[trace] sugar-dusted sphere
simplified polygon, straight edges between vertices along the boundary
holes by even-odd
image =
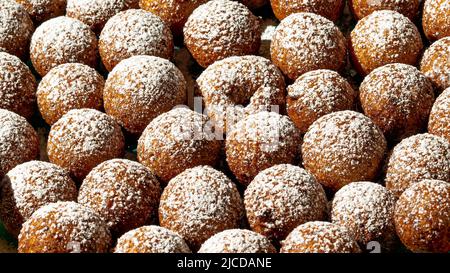
[[[294,0],[270,0],[271,5],[274,13],[277,18],[281,20],[292,14],[302,12],[308,12],[317,14],[322,16],[332,21],[337,21],[341,16],[345,5],[345,1],[341,0],[300,0],[302,1]]]
[[[435,90],[438,94],[450,86],[450,58],[449,60],[450,52],[450,37],[445,37],[433,43],[430,47],[426,49],[422,57],[420,64],[420,68],[421,72],[425,74],[432,82],[435,88]]]
[[[37,24],[40,24],[46,21],[55,17],[62,16],[65,14],[67,0],[14,0],[23,6],[30,16],[33,21]]]
[[[428,40],[433,41],[440,39],[444,37],[450,36],[450,0],[425,0],[423,5],[422,24],[423,30]]]
[[[450,143],[450,88],[448,88],[442,92],[436,100],[431,110],[428,126],[428,132],[432,134],[440,136],[446,138]]]
[[[421,0],[384,0],[380,1],[366,0],[349,0],[349,6],[354,16],[358,20],[360,20],[367,16],[376,11],[385,10],[390,10],[398,12],[413,21],[417,17]]]

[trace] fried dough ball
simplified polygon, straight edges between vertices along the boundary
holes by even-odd
[[[434,180],[424,180],[411,186],[401,195],[397,203],[395,213],[395,223],[397,232],[404,245],[410,250],[414,252],[435,252],[448,253],[450,249],[450,183],[444,181]]]
[[[438,94],[450,86],[450,37],[445,37],[433,43],[430,47],[426,49],[421,60],[420,64],[420,68],[421,72],[425,74],[432,82],[435,88],[435,90]]]
[[[216,61],[232,56],[239,56],[257,54],[261,43],[261,37],[260,20],[255,16],[251,12],[245,5],[234,1],[224,0],[212,0],[198,7],[189,17],[184,28],[184,41],[186,46],[196,61],[203,67],[207,67]]]
[[[359,20],[367,16],[376,11],[385,10],[392,10],[398,12],[413,21],[416,17],[419,10],[420,0],[384,0],[380,1],[366,0],[350,0],[349,6],[355,18]]]
[[[271,45],[271,58],[274,64],[279,67],[284,74],[293,81],[305,73],[314,70],[323,69],[338,70],[342,69],[346,61],[346,39],[337,27],[333,22],[317,14],[301,12],[293,14],[283,19],[275,31]]]
[[[440,39],[444,37],[450,36],[450,0],[425,0],[423,8],[422,21],[422,26],[425,34],[428,40],[433,41]]]
[[[415,65],[422,52],[423,46],[420,34],[416,26],[406,17],[395,11],[385,10],[376,11],[360,20],[352,31],[350,37],[350,56],[353,63],[358,72],[362,75],[366,75],[378,67],[392,63],[402,63]]]
[[[428,132],[432,134],[446,138],[450,143],[450,88],[447,88],[436,100],[432,108],[430,115],[428,126]]]
[[[66,0],[15,0],[23,6],[30,16],[33,21],[37,24],[40,24],[46,21],[55,17],[62,16],[65,14],[66,8]]]
[[[304,12],[308,12],[317,14],[322,16],[332,21],[336,21],[340,18],[345,5],[345,1],[341,0],[277,0],[270,0],[274,14],[280,20],[282,20],[288,16],[295,13]]]

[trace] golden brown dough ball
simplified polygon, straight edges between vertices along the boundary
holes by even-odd
[[[197,253],[234,253],[238,254],[243,253],[276,253],[276,249],[267,238],[255,232],[249,230],[241,229],[231,229],[220,232],[214,235],[204,242],[200,249]]]
[[[383,66],[376,69],[366,76],[360,87],[360,98],[362,109],[367,116],[382,130],[388,140],[397,141],[410,136],[424,131],[426,127],[428,119],[434,100],[434,93],[431,81],[415,67],[410,65],[397,63]]]
[[[351,110],[355,109],[355,102],[357,97],[357,93],[348,82],[348,81],[333,70],[316,70],[308,72],[299,77],[294,83],[287,88],[287,112],[289,116],[299,129],[301,133],[305,133],[311,124],[319,118],[327,114],[338,111]]]
[[[103,96],[105,112],[115,118],[119,124],[129,132],[135,135],[141,134],[149,123],[159,115],[170,110],[174,107],[185,103],[186,99],[186,81],[181,71],[172,63],[165,59],[153,56],[134,56],[120,62],[111,72],[106,81]]]
[[[45,76],[51,69],[61,64],[68,63],[82,63],[94,68],[97,66],[98,45],[96,36],[87,25],[75,19],[64,16],[60,16],[46,21],[37,28],[32,37],[30,47],[30,57],[34,67],[41,76]]]
[[[349,0],[349,6],[355,18],[359,20],[367,16],[376,11],[383,10],[392,10],[398,12],[413,21],[416,17],[419,10],[420,0],[383,0],[379,1],[369,0]]]
[[[290,232],[299,225],[307,222],[325,220],[327,216],[327,199],[324,191],[322,187],[310,173],[300,167],[287,164],[280,164],[266,169],[259,173],[249,185],[245,191],[244,200],[248,221],[251,229],[273,240],[280,240],[285,239]]]
[[[295,164],[300,157],[301,135],[293,122],[288,117],[272,112],[263,111],[256,114],[250,115],[237,123],[227,135],[226,142],[226,160],[230,169],[241,184],[248,185],[259,172],[265,169],[278,164]]]
[[[429,134],[418,134],[405,139],[395,146],[389,157],[387,164],[385,181],[386,187],[398,197],[409,187],[418,182],[424,179],[435,179],[450,182],[450,142],[441,137]]]
[[[33,213],[42,206],[59,201],[76,201],[78,191],[74,182],[70,177],[68,172],[59,166],[50,163],[39,161],[29,161],[15,167],[6,174],[1,183],[0,204],[0,214],[1,220],[7,231],[15,237],[18,236],[23,223],[30,218]]]
[[[112,117],[93,109],[74,109],[65,114],[62,118],[52,125],[48,138],[47,149],[49,161],[67,169],[75,180],[79,182],[96,166],[102,162],[114,158],[121,157],[124,151],[124,138],[120,126]]]
[[[17,57],[4,52],[0,52],[0,108],[2,108],[16,113],[28,119],[34,114],[36,106],[36,90],[37,84],[34,76],[28,66]]]
[[[75,109],[90,108],[100,110],[103,108],[103,90],[105,81],[101,75],[94,69],[86,65],[78,63],[70,63],[60,65],[52,69],[44,76],[40,82],[36,93],[39,110],[43,118],[48,124],[52,125],[70,110]]]
[[[448,253],[450,249],[450,183],[444,181],[434,180],[424,180],[411,186],[401,195],[397,203],[395,213],[395,223],[397,232],[404,245],[410,250],[414,252],[435,252]]]
[[[293,230],[283,242],[280,252],[283,253],[357,253],[361,252],[360,248],[355,240],[345,228],[338,225],[327,222],[317,222],[309,222],[299,226]]]
[[[422,57],[420,64],[420,68],[421,72],[425,74],[432,82],[434,86],[437,93],[441,93],[446,88],[450,87],[450,62],[449,58],[450,54],[450,37],[445,37],[433,43],[430,47],[426,49]]]
[[[444,37],[450,36],[450,0],[425,0],[424,2],[422,18],[422,26],[425,34],[428,40],[433,41],[440,39]]]
[[[37,158],[39,154],[39,141],[37,133],[32,126],[28,123],[26,119],[13,112],[4,109],[0,109],[0,180],[9,171],[16,166],[20,164]]]
[[[216,61],[232,56],[239,56],[256,54],[259,50],[261,39],[260,19],[255,16],[245,5],[234,1],[224,0],[212,0],[198,7],[189,17],[184,28],[184,41],[186,46],[196,61],[203,67],[207,67]]]
[[[305,73],[314,70],[323,69],[338,70],[342,69],[346,61],[346,39],[337,27],[333,22],[317,14],[301,12],[293,14],[283,19],[275,31],[271,45],[271,58],[274,64],[279,67],[284,74],[293,81]]]
[[[19,253],[90,253],[108,252],[111,242],[111,236],[107,226],[100,216],[92,210],[77,203],[73,202],[57,202],[44,206],[39,209],[24,223],[19,236],[18,249]]]
[[[175,176],[187,169],[202,165],[206,165],[215,166],[219,159],[221,148],[221,141],[216,139],[216,135],[210,130],[208,133],[208,120],[206,116],[186,108],[176,108],[157,117],[149,124],[139,139],[137,151],[138,160],[153,171],[162,181],[166,183]]]
[[[345,1],[341,0],[277,0],[270,0],[274,14],[280,20],[282,20],[288,16],[295,13],[304,12],[308,12],[317,14],[322,16],[332,21],[337,21],[341,15],[345,5]]]
[[[168,229],[158,226],[152,225],[150,226],[143,226],[125,233],[117,240],[117,244],[114,250],[115,253],[191,253],[191,251],[183,238],[176,233]]]
[[[0,50],[19,57],[24,60],[28,57],[28,51],[30,40],[35,29],[34,28],[33,22],[24,7],[13,0],[2,0],[0,3]]]
[[[139,163],[124,159],[113,159],[104,162],[96,166],[86,177],[81,185],[78,200],[79,203],[96,211],[105,221],[114,237],[118,237],[128,231],[149,223],[156,217],[161,192],[159,182],[151,171],[147,168]]]
[[[33,21],[37,24],[40,24],[46,21],[55,17],[62,16],[65,14],[66,8],[66,0],[15,0],[23,6],[30,16]]]
[[[198,250],[203,242],[215,234],[227,229],[238,228],[244,213],[243,203],[235,184],[224,174],[208,166],[198,166],[185,171],[170,180],[162,195],[159,210],[159,217],[160,225],[173,231],[182,236],[193,251]]]
[[[430,115],[428,126],[428,132],[432,134],[446,138],[450,143],[450,88],[445,89],[440,96],[437,98],[432,108]]]
[[[311,125],[304,137],[302,148],[303,166],[312,173],[321,184],[335,191],[352,182],[357,181],[370,181],[376,178],[381,167],[385,154],[387,146],[384,136],[380,129],[367,117],[360,113],[352,111],[342,111],[329,114],[320,118]]]
[[[120,62],[133,56],[142,55],[146,55],[155,56],[167,59],[171,59],[173,56],[174,48],[172,35],[169,27],[157,16],[144,10],[131,9],[119,13],[112,17],[105,25],[100,35],[99,42],[99,50],[102,61],[106,69],[110,71]]]
[[[362,75],[366,75],[376,68],[391,63],[402,63],[415,65],[422,52],[423,46],[420,34],[416,26],[406,17],[395,11],[385,10],[380,11],[376,11],[360,20],[352,31],[350,37],[350,55],[353,63],[358,72]]]

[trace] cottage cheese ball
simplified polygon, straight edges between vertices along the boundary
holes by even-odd
[[[16,0],[16,2],[22,5],[28,13],[33,21],[37,24],[40,24],[52,18],[64,15],[66,10],[66,0]]]
[[[38,136],[33,127],[29,124],[25,118],[5,109],[0,109],[0,179],[9,171],[16,166],[20,164],[37,158],[39,154],[39,141]]]
[[[215,234],[227,229],[238,228],[244,213],[243,203],[235,184],[227,177],[222,173],[208,166],[199,166],[186,170],[172,179],[164,190],[161,199],[159,210],[159,217],[160,225],[173,231],[182,236],[193,251],[198,250],[203,243],[209,238]]]
[[[305,133],[311,124],[319,118],[327,114],[338,111],[351,110],[355,109],[355,102],[358,95],[347,80],[334,71],[330,70],[316,70],[305,73],[301,76],[291,85],[287,89],[287,112],[289,116],[299,129],[301,133]]]
[[[385,182],[387,188],[391,191],[398,197],[409,187],[418,182],[424,179],[435,179],[450,182],[450,142],[441,137],[429,134],[418,134],[405,139],[395,146],[387,162]]]
[[[40,82],[36,93],[39,110],[43,118],[48,124],[52,125],[70,110],[75,109],[90,108],[100,110],[103,108],[103,90],[105,82],[102,76],[94,69],[86,65],[78,63],[70,63],[60,65],[52,69],[44,76]]]
[[[139,163],[124,159],[113,159],[104,162],[95,167],[86,177],[81,185],[78,200],[79,203],[94,210],[105,220],[113,236],[117,237],[128,231],[149,223],[156,217],[161,192],[159,182],[150,170]]]
[[[124,151],[124,138],[120,127],[112,117],[93,109],[77,109],[71,110],[55,123],[52,126],[48,138],[47,149],[49,161],[67,169],[75,180],[79,182],[96,166],[102,162],[114,158],[121,157]]]
[[[204,242],[200,249],[197,253],[276,253],[276,249],[267,238],[255,232],[249,230],[239,229],[230,229],[221,232],[214,235]]]
[[[30,57],[34,67],[41,76],[45,76],[51,69],[61,64],[68,63],[82,63],[95,68],[97,65],[97,59],[98,51],[96,35],[90,29],[87,25],[75,19],[65,16],[61,16],[49,20],[43,23],[37,28],[32,37],[30,47]]]
[[[143,226],[128,232],[123,235],[117,240],[117,244],[114,251],[116,253],[191,253],[191,251],[183,238],[176,233],[160,226],[150,225],[152,226]]]
[[[352,31],[350,37],[350,52],[351,59],[355,67],[360,74],[366,75],[378,67],[392,63],[402,63],[415,65],[421,55],[423,47],[421,36],[416,26],[406,17],[395,11],[383,10],[381,11],[376,11],[359,21],[356,26]]]
[[[322,187],[310,173],[300,167],[287,164],[280,164],[264,170],[257,175],[249,185],[245,191],[244,200],[247,216],[251,229],[273,240],[282,240],[296,227],[307,222],[325,220],[327,216],[327,199],[324,191]]]
[[[331,214],[332,222],[347,229],[350,234],[355,238],[361,246],[365,246],[372,241],[376,241],[380,243],[385,250],[393,250],[396,245],[396,237],[394,221],[394,213],[396,198],[391,192],[384,187],[378,184],[370,182],[353,182],[343,187],[336,193],[332,202],[332,207]]]
[[[174,64],[167,60],[162,58],[151,56],[134,56],[120,62],[111,72],[106,81],[103,95],[105,111],[117,120],[121,126],[134,135],[138,135],[142,133],[146,127],[154,118],[178,105],[184,104],[186,100],[186,82],[182,73]]]
[[[302,12],[290,15],[281,21],[274,34],[271,45],[271,58],[275,65],[279,67],[286,76],[292,80],[296,79],[303,74],[310,71],[320,69],[340,70],[344,67],[346,60],[346,39],[337,27],[333,22],[319,15]]]
[[[446,88],[450,87],[450,37],[445,37],[433,43],[430,47],[426,49],[421,60],[420,64],[420,68],[421,72],[425,74],[432,82],[435,88],[435,90],[438,94],[442,92]]]
[[[201,114],[186,108],[176,108],[155,118],[147,127],[138,142],[137,155],[140,162],[152,170],[162,181],[166,183],[175,176],[187,169],[202,165],[207,165],[214,166],[218,162],[221,150],[221,141],[216,138],[209,125],[207,117]]]
[[[188,18],[196,8],[205,3],[209,0],[192,0],[188,1],[184,0],[140,0],[139,5],[142,9],[153,13],[158,16],[170,27],[175,38],[182,38],[183,34],[183,28]]]
[[[365,78],[360,87],[360,98],[362,109],[367,116],[382,130],[388,140],[398,141],[417,133],[423,132],[427,125],[428,119],[434,100],[434,93],[431,81],[416,68],[410,65],[397,63],[383,66],[374,70]]]
[[[423,29],[426,36],[428,40],[432,41],[440,39],[444,37],[450,36],[450,0],[426,0],[423,7],[422,22]]]
[[[387,146],[386,141],[380,129],[367,117],[360,113],[352,111],[341,111],[329,114],[320,118],[311,125],[304,137],[302,148],[303,164],[306,169],[311,172],[322,185],[335,191],[352,182],[357,181],[370,181],[376,178],[383,162]]]
[[[448,88],[437,98],[433,106],[431,111],[428,125],[428,129],[429,133],[440,136],[446,138],[450,143],[450,88]]]
[[[282,113],[285,102],[285,84],[283,75],[275,65],[265,58],[257,56],[234,56],[218,61],[208,67],[200,76],[197,80],[198,88],[202,96],[205,107],[205,111],[214,123],[217,129],[225,132],[232,128],[236,123],[249,114],[254,114],[263,110],[268,112],[273,108],[278,108]]]
[[[395,223],[397,232],[404,245],[410,250],[414,252],[436,252],[445,253],[450,251],[450,188],[450,183],[437,180],[424,180],[409,187],[400,197],[397,203],[395,213]]]
[[[349,6],[355,18],[359,20],[367,16],[376,11],[385,10],[390,10],[395,11],[407,17],[413,21],[417,17],[421,0],[385,0],[381,1],[365,0],[350,0]]]
[[[36,101],[36,90],[37,84],[34,76],[26,64],[21,61],[18,57],[9,54],[5,52],[0,52],[0,108],[9,110],[29,119],[34,114]]]
[[[111,243],[111,238],[110,233],[106,224],[99,215],[92,210],[77,203],[73,202],[55,202],[42,207],[35,212],[24,224],[19,236],[18,249],[19,253],[76,253],[107,252]]]
[[[267,112],[263,111],[256,114],[250,115],[237,123],[233,129],[228,133],[226,141],[226,160],[230,169],[241,184],[248,185],[255,176],[261,171],[274,165],[286,163],[291,164],[295,164],[300,157],[301,137],[300,133],[293,122],[288,117],[272,112]]]
[[[123,0],[67,0],[67,16],[77,19],[81,21],[87,25],[96,33],[100,33],[107,21],[112,17],[126,8],[125,1]]]
[[[327,222],[309,222],[299,226],[293,230],[283,242],[280,252],[283,253],[359,253],[361,251],[357,243],[348,231],[344,227]]]
[[[28,55],[28,49],[31,37],[34,31],[33,23],[24,7],[13,0],[2,0],[0,3],[0,51],[6,52],[10,54],[15,55],[22,59],[26,59]]]
[[[50,163],[39,161],[29,161],[15,167],[6,174],[1,183],[0,200],[0,217],[3,224],[8,232],[15,237],[18,236],[23,223],[30,218],[33,213],[42,206],[59,201],[76,201],[78,192],[75,183],[70,177],[68,172],[59,166]]]
[[[119,13],[114,16],[107,22],[100,35],[99,42],[99,50],[102,61],[106,69],[110,71],[121,61],[137,55],[146,55],[155,56],[167,59],[171,59],[173,56],[174,48],[172,35],[169,27],[157,16],[144,10],[131,9]]]
[[[207,67],[216,61],[232,56],[239,56],[257,54],[261,43],[261,38],[260,19],[253,15],[249,9],[244,5],[235,1],[223,0],[212,0],[198,7],[189,17],[184,28],[184,41],[186,46],[196,61],[203,67]]]
[[[337,21],[341,16],[345,5],[345,1],[341,0],[280,0],[270,0],[274,14],[280,20],[282,20],[288,16],[295,13],[304,12],[308,12],[317,14],[322,16],[332,21]]]

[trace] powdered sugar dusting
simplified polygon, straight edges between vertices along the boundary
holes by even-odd
[[[430,78],[438,92],[443,90],[450,86],[450,37],[446,37],[434,42],[424,53],[420,65],[420,69],[426,76]]]
[[[437,98],[433,106],[431,111],[430,116],[428,127],[428,131],[433,134],[446,138],[450,143],[450,88],[445,89],[440,96]]]
[[[106,22],[112,17],[119,12],[125,9],[125,0],[67,0],[67,16],[77,19],[81,21],[91,27],[94,31],[99,32],[103,27]]]

